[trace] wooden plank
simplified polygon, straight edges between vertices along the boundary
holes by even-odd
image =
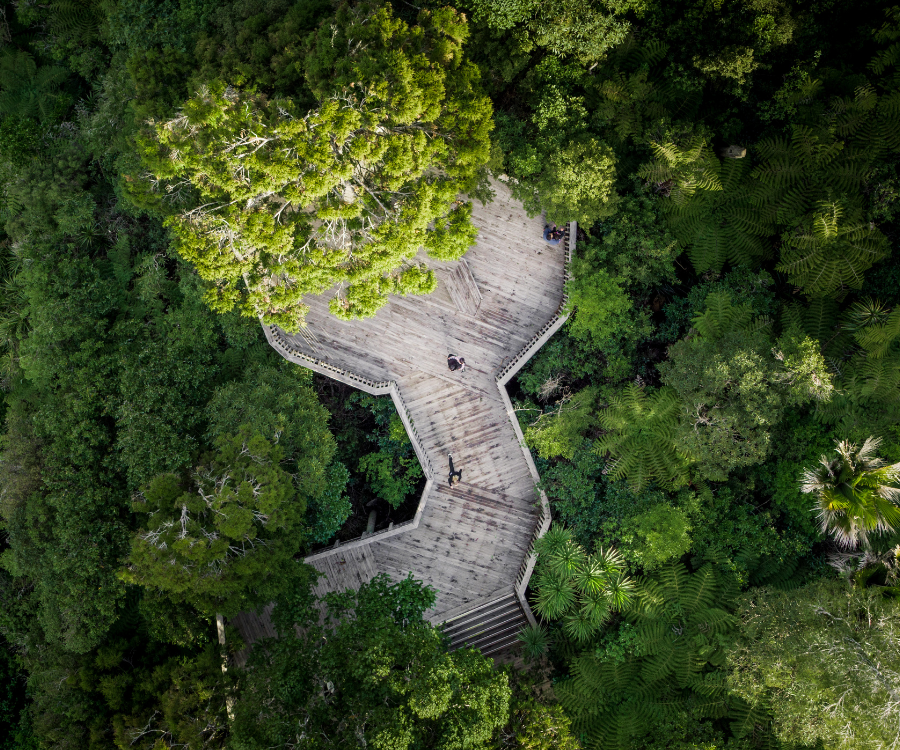
[[[446,288],[452,300],[460,312],[473,316],[477,315],[483,299],[468,264],[465,260],[462,260],[444,276]]]

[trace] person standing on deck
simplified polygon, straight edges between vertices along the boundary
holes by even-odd
[[[455,470],[452,458],[452,454],[448,454],[449,464],[449,485],[452,487],[457,484],[461,481],[461,470]]]
[[[457,356],[453,354],[448,354],[447,363],[448,361],[448,366],[451,371],[456,371],[458,370],[462,372],[465,371],[466,365],[465,359]]]

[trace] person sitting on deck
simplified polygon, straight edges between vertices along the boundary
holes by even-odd
[[[461,470],[454,470],[454,466],[452,458],[452,454],[448,454],[450,471],[449,474],[449,485],[452,487],[457,484],[461,481]]]
[[[554,224],[545,225],[543,237],[545,241],[552,245],[558,245],[564,236],[564,230],[558,227]]]
[[[466,365],[465,359],[457,356],[453,354],[449,354],[447,359],[449,371],[465,371]]]

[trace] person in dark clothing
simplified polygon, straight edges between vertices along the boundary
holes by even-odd
[[[452,487],[457,484],[461,481],[461,470],[455,470],[452,458],[452,454],[448,454],[449,462],[449,479],[448,477],[449,485]]]
[[[543,237],[545,241],[552,245],[558,245],[564,235],[564,230],[558,227],[554,224],[552,225],[548,224],[545,225]]]
[[[452,354],[448,354],[447,363],[448,361],[448,366],[451,371],[465,371],[466,366],[465,359]]]

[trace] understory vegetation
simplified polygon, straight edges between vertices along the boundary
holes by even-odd
[[[15,0],[0,9],[0,750],[173,748],[443,750],[886,750],[900,743],[900,145],[900,8],[882,0],[676,0],[459,0],[455,5],[377,0]],[[471,209],[503,183],[532,215],[576,223],[567,321],[510,387],[555,523],[539,542],[529,595],[539,623],[520,633],[525,663],[501,668],[473,649],[453,650],[427,618],[437,593],[418,581],[377,576],[358,590],[319,596],[306,553],[412,517],[425,479],[391,399],[364,395],[284,361],[267,343],[258,321],[296,332],[305,324],[304,295],[328,293],[331,313],[344,320],[374,315],[392,296],[429,294],[438,282],[426,259],[456,261],[477,238]],[[246,650],[233,618],[269,606],[276,634]]]

